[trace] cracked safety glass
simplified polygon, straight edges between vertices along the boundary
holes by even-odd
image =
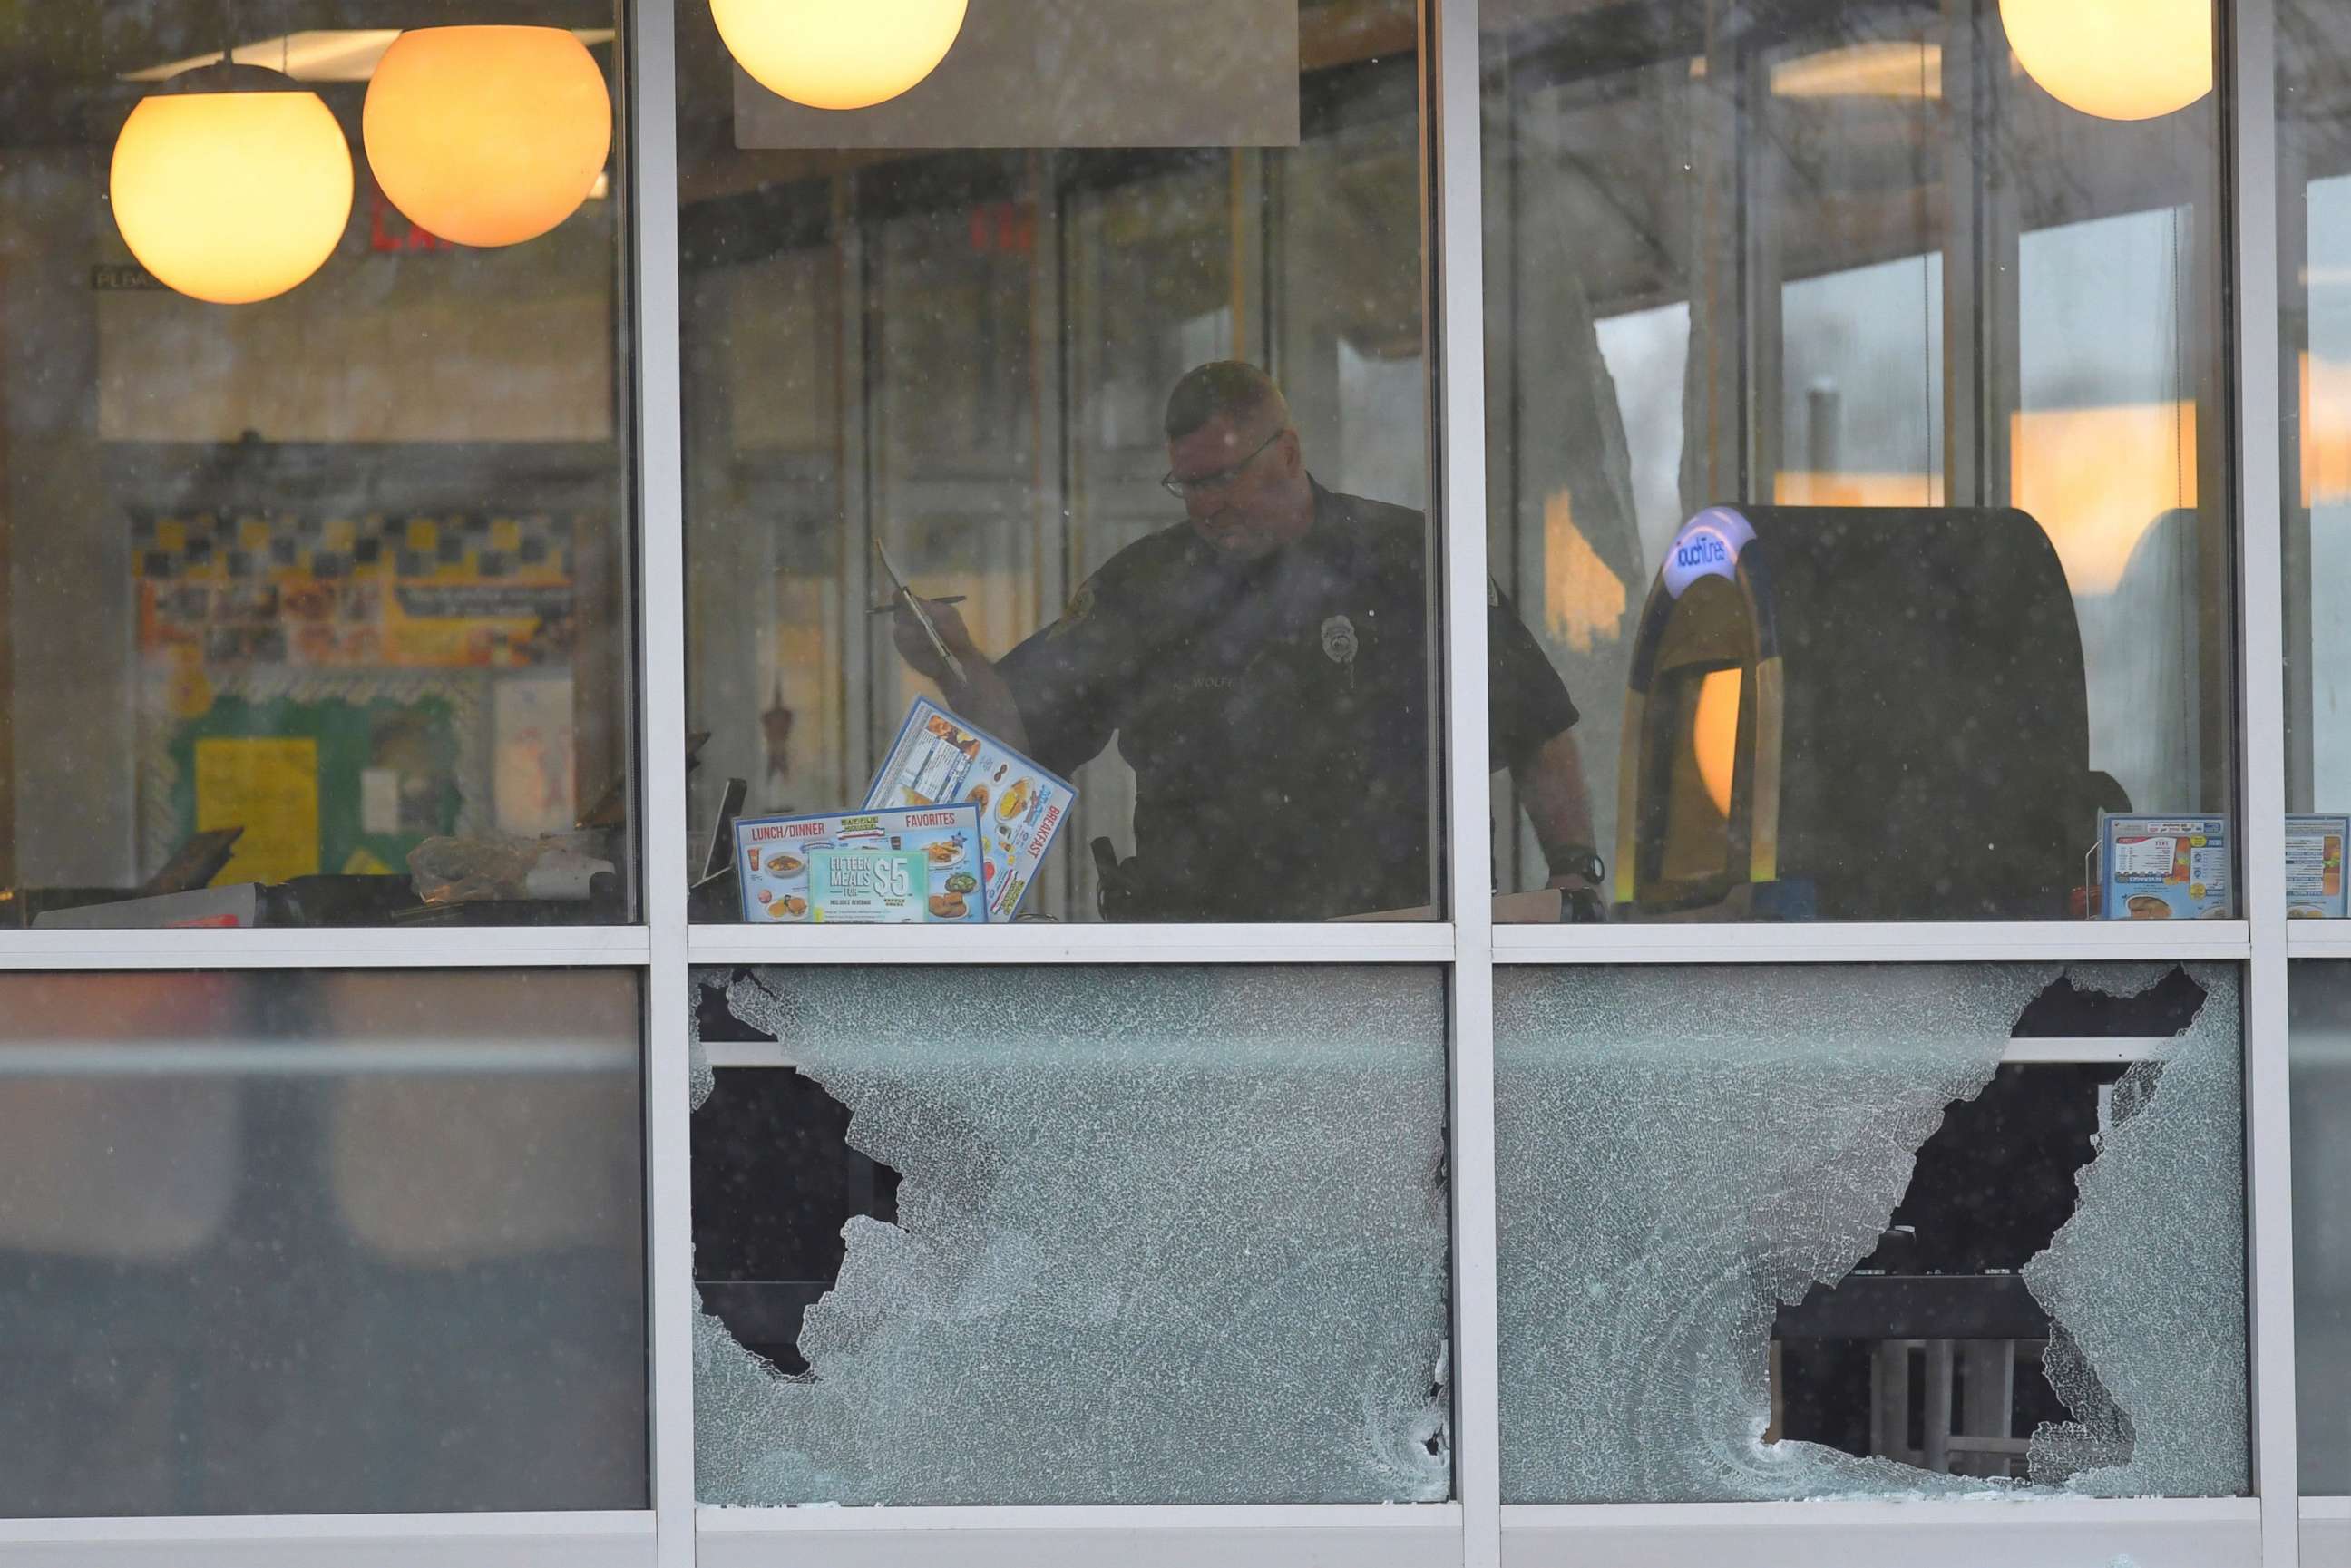
[[[1445,1030],[1442,981],[1426,969],[1143,968],[705,970],[697,980],[695,1093],[697,1496],[708,1505],[1431,1502],[1449,1497]]]
[[[2234,1496],[2248,1488],[2238,973],[2226,966],[2046,965],[1499,972],[1496,982],[1503,1496],[1513,1502],[1760,1500],[1889,1496]]]

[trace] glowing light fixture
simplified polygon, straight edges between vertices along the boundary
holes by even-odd
[[[475,246],[508,246],[538,237],[559,225],[588,199],[611,150],[612,117],[609,89],[586,44],[568,30],[533,26],[462,26],[404,31],[375,67],[362,117],[365,145],[373,173],[390,201],[414,224],[444,238]]]
[[[2201,99],[2213,86],[2213,0],[2001,0],[2001,13],[2011,47],[2025,71],[2056,99],[2084,113],[2116,120],[2147,120],[2176,111]]]
[[[845,110],[870,107],[904,94],[929,76],[951,50],[966,20],[967,0],[711,0],[713,18],[731,55],[755,80],[783,98],[817,109]]]
[[[141,266],[172,288],[198,299],[225,304],[250,303],[281,295],[307,279],[330,256],[345,232],[353,203],[354,170],[343,131],[321,99],[277,72],[235,65],[187,73],[133,109],[117,140],[110,172],[111,209],[120,234]]]

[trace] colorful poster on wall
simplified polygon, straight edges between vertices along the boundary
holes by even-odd
[[[465,515],[329,518],[277,514],[266,516],[142,516],[131,519],[141,656],[159,660],[193,648],[206,665],[302,669],[532,668],[568,662],[575,609],[574,540],[580,523],[565,517]]]

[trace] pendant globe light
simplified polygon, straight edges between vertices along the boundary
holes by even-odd
[[[731,55],[753,78],[777,95],[810,107],[839,111],[870,107],[901,95],[927,78],[952,48],[964,24],[967,0],[712,0],[712,16]]]
[[[405,31],[390,46],[372,76],[362,116],[364,143],[373,173],[388,199],[411,221],[437,236],[474,246],[506,246],[541,236],[565,221],[586,202],[611,149],[612,110],[605,78],[586,46],[568,29],[523,26],[458,26]]]
[[[251,303],[281,295],[305,281],[331,256],[346,232],[353,203],[354,175],[350,148],[339,123],[319,96],[277,71],[232,64],[225,55],[221,64],[181,74],[133,109],[117,139],[109,179],[113,217],[138,263],[169,287],[192,298],[220,304]]]
[[[2212,0],[2001,0],[2001,14],[2011,47],[2023,69],[2053,97],[2081,112],[2115,120],[2139,120],[2173,113],[2210,93],[2214,80]]]

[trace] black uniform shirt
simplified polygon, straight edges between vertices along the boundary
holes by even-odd
[[[1113,734],[1137,778],[1135,875],[1147,893],[1140,917],[1172,920],[1301,920],[1430,904],[1430,664],[1426,634],[1426,525],[1419,513],[1316,487],[1312,525],[1302,539],[1261,560],[1235,564],[1218,556],[1184,523],[1148,537],[1116,555],[1080,590],[1062,617],[1013,650],[998,666],[1017,701],[1037,760],[1065,776],[1101,752]],[[1578,718],[1567,691],[1528,632],[1497,591],[1489,613],[1494,767],[1516,764]]]

